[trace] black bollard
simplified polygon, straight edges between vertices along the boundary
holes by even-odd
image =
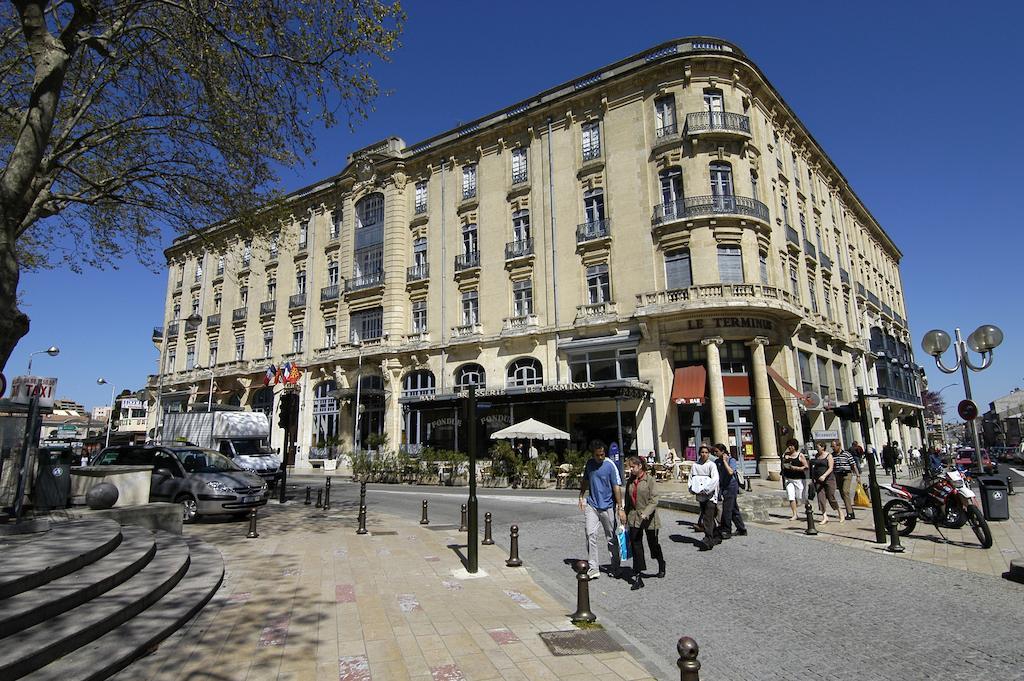
[[[286,502],[287,471],[286,465],[282,462],[281,469],[281,476],[278,482],[279,488],[279,497],[278,501],[282,504]]]
[[[256,538],[259,536],[257,530],[257,512],[255,508],[252,508],[249,514],[249,527],[248,531],[247,538]]]
[[[323,488],[318,488],[318,493],[316,505],[316,508],[322,508],[322,506]]]
[[[428,513],[428,500],[424,499],[422,502],[422,513],[420,523],[421,525],[425,525],[429,524]]]
[[[484,538],[481,543],[483,545],[493,545],[494,541],[492,537],[492,514],[489,512],[485,512],[485,518]]]
[[[591,610],[589,596],[589,578],[588,573],[590,565],[588,561],[584,560],[578,560],[572,563],[572,569],[576,572],[577,588],[577,604],[576,611],[569,616],[572,622],[592,622],[596,621],[597,617]]]
[[[901,545],[900,536],[898,530],[898,520],[894,517],[890,517],[888,520],[888,529],[890,538],[890,542],[885,551],[892,553],[901,553],[905,551],[904,547]]]
[[[700,681],[699,672],[701,665],[697,658],[699,653],[699,647],[695,640],[689,637],[685,636],[680,638],[677,644],[677,652],[679,656],[677,663],[680,673],[680,681]]]
[[[363,535],[368,533],[366,526],[366,516],[367,510],[365,505],[361,505],[358,515],[358,519],[359,525],[357,531],[357,535]]]
[[[506,562],[506,566],[511,567],[519,567],[523,565],[522,561],[519,557],[518,540],[519,529],[517,525],[512,525],[510,529],[510,557]]]
[[[331,477],[327,477],[324,498],[323,510],[330,510],[330,503],[331,481]]]
[[[805,508],[807,527],[805,531],[805,535],[815,535],[819,533],[816,529],[813,511],[810,501],[808,499],[805,503]]]
[[[307,485],[306,490],[306,494],[305,498],[304,505],[311,505],[311,487]]]
[[[467,532],[467,504],[461,504],[461,518],[460,523],[459,532]]]
[[[1008,495],[1012,496],[1016,494],[1013,484],[1012,479],[1013,475],[1007,474],[1006,479],[1008,490]]]
[[[360,507],[365,506],[366,502],[366,481],[361,481],[360,484]]]

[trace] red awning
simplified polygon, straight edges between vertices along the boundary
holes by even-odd
[[[702,405],[705,399],[706,375],[706,368],[701,365],[677,368],[674,373],[674,379],[670,400],[676,404]]]

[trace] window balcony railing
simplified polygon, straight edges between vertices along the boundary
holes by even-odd
[[[537,327],[539,325],[538,316],[531,314],[519,315],[508,317],[503,320],[503,331],[514,331]]]
[[[804,253],[808,256],[812,258],[817,258],[817,251],[813,243],[806,239],[804,239],[803,243],[803,247]]]
[[[603,219],[579,224],[577,228],[577,243],[581,243],[594,240],[606,238],[610,237],[610,219]]]
[[[167,325],[167,337],[172,338],[178,336],[179,332],[179,322],[172,322]]]
[[[338,299],[340,294],[340,288],[338,284],[331,285],[321,288],[320,297],[321,303]]]
[[[663,140],[676,135],[678,131],[677,124],[675,122],[656,127],[655,134],[656,140]]]
[[[820,263],[823,269],[831,271],[832,269],[832,261],[825,253],[821,252],[819,256]]]
[[[526,183],[528,180],[528,173],[526,170],[523,170],[512,173],[512,184],[517,185]]]
[[[703,304],[702,301],[710,299],[748,299],[763,300],[773,304],[785,303],[795,307],[799,305],[799,297],[782,288],[761,284],[722,283],[691,286],[687,288],[667,290],[636,294],[636,315],[657,314],[664,311],[671,312],[690,303]]]
[[[456,272],[479,267],[480,265],[480,252],[478,250],[467,253],[464,253],[456,256],[454,266]]]
[[[477,189],[475,185],[471,187],[463,187],[462,198],[464,200],[468,200],[477,197]]]
[[[576,315],[577,319],[583,319],[593,317],[602,317],[617,314],[617,308],[615,302],[608,301],[598,303],[578,305]]]
[[[152,341],[157,342],[162,340],[164,336],[164,329],[161,327],[154,327],[152,335]]]
[[[601,149],[600,145],[598,145],[582,150],[582,160],[585,161],[593,160],[601,157]]]
[[[867,301],[875,307],[880,309],[880,301],[879,297],[875,294],[871,292],[867,292]]]
[[[755,218],[763,222],[768,222],[769,216],[767,206],[756,199],[732,195],[709,195],[703,196],[689,197],[661,204],[655,207],[654,211],[653,224],[658,225],[677,220],[688,219],[720,215],[741,215]]]
[[[304,239],[298,242],[298,250],[301,251],[305,251],[308,247],[308,239]]]
[[[921,404],[921,398],[914,394],[900,389],[879,385],[877,389],[877,394],[882,397],[888,398],[919,405]]]
[[[290,296],[289,299],[289,309],[292,309],[304,307],[306,304],[306,293],[298,293]]]
[[[200,321],[195,321],[185,320],[185,333],[195,333],[200,325]]]
[[[840,269],[840,280],[842,284],[849,286],[850,284],[850,279],[849,272],[841,267]]]
[[[534,254],[534,239],[528,238],[505,243],[505,259],[508,260],[525,257]]]
[[[241,261],[241,269],[246,270],[250,268],[251,262],[251,256],[244,256]]]
[[[328,241],[331,243],[338,241],[340,238],[340,229],[332,229],[328,236]]]
[[[865,287],[862,283],[858,282],[855,287],[857,295],[862,298],[866,298],[866,291]]]
[[[424,201],[424,203],[416,203],[414,206],[414,214],[418,215],[423,214],[427,212],[427,205]]]
[[[465,324],[453,327],[452,332],[453,337],[463,337],[467,336],[478,335],[482,333],[482,326],[478,323],[471,323],[469,324]]]
[[[905,319],[899,314],[894,312],[893,317],[894,321],[899,325],[905,328],[906,324]]]
[[[277,262],[279,257],[279,252],[277,248],[272,248],[268,253],[268,263]]]
[[[182,289],[183,285],[183,280],[178,280],[175,284],[174,288],[176,289],[174,290],[178,290]]]
[[[890,319],[893,319],[893,311],[890,305],[883,303],[881,307],[882,314]]]
[[[244,321],[247,316],[247,307],[243,307],[235,308],[232,312],[232,322]]]
[[[223,265],[217,267],[215,271],[215,277],[221,277],[224,275],[225,269]]]
[[[787,240],[799,248],[800,242],[799,236],[795,229],[789,225],[785,225]]]
[[[411,266],[407,268],[407,282],[411,282],[429,279],[429,264],[424,263],[417,265]]]
[[[749,117],[745,115],[727,112],[719,112],[701,111],[687,114],[686,126],[689,134],[718,132],[737,133],[749,136],[751,134]]]
[[[384,277],[383,272],[375,272],[359,276],[346,280],[345,285],[345,290],[350,292],[375,287],[382,286],[384,282]]]
[[[261,317],[271,316],[275,313],[276,303],[275,299],[264,301],[260,303],[259,313]]]
[[[221,323],[221,313],[220,312],[209,315],[207,318],[207,327],[211,328],[219,326]]]

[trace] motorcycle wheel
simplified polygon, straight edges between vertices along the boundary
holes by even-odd
[[[991,533],[986,520],[975,506],[972,505],[967,508],[966,513],[968,521],[983,549],[990,549],[993,545],[993,541]]]
[[[890,525],[890,521],[897,515],[904,516],[896,521],[898,533],[902,536],[907,536],[911,534],[916,526],[917,518],[915,509],[910,503],[902,499],[893,499],[884,505],[883,510],[883,515],[886,521],[886,528]]]
[[[965,525],[968,519],[962,508],[958,503],[948,506],[942,522],[942,526],[954,529],[960,529]]]

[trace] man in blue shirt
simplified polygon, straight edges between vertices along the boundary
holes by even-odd
[[[581,483],[579,506],[585,516],[588,556],[590,567],[588,574],[589,579],[595,579],[599,576],[598,535],[599,528],[603,529],[611,559],[611,574],[617,577],[620,565],[620,554],[615,532],[617,519],[624,525],[626,519],[622,491],[622,483],[617,466],[607,459],[604,444],[596,441],[591,443],[592,457],[586,464]]]

